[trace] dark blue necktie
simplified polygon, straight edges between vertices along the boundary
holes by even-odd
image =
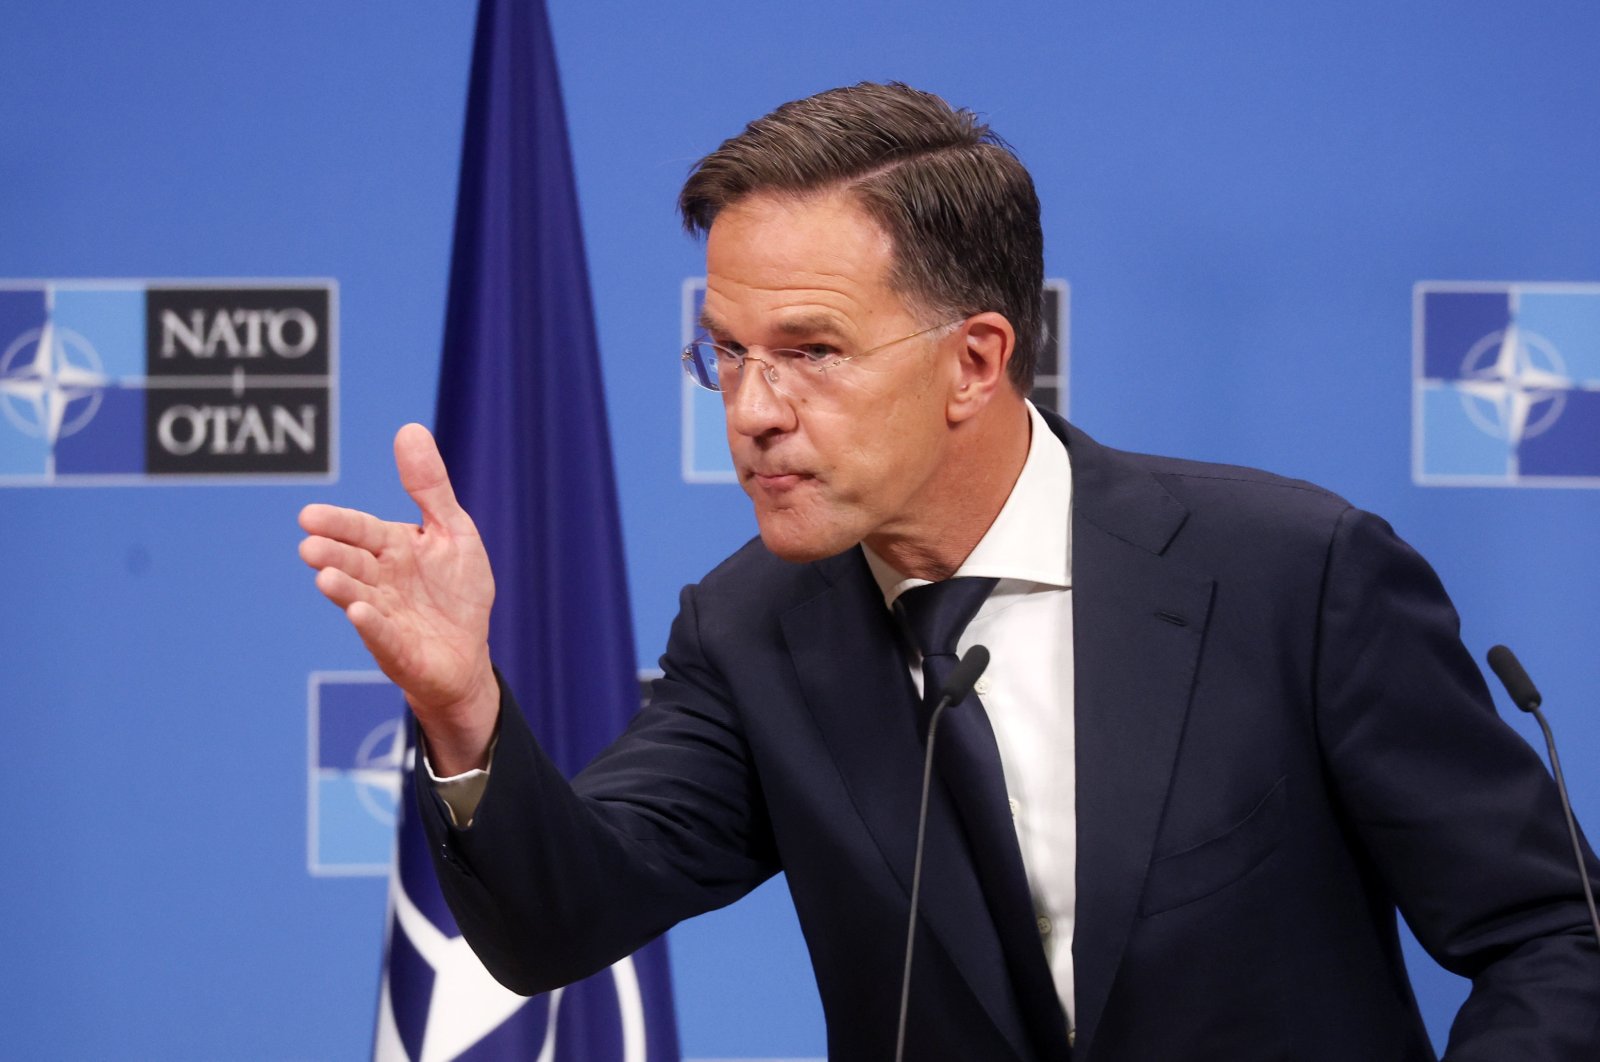
[[[1036,916],[1012,820],[1001,759],[987,713],[974,693],[961,702],[950,706],[941,718],[936,766],[958,811],[1030,1036],[1041,1059],[1070,1059],[1066,1023],[1038,933]],[[922,656],[924,694],[918,729],[926,737],[930,716],[957,661],[957,640],[999,580],[963,577],[917,587],[903,593],[895,602],[910,638]]]

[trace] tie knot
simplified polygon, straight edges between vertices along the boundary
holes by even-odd
[[[960,577],[916,587],[902,593],[896,602],[905,621],[908,634],[923,656],[954,655],[960,636],[998,582],[995,578]]]

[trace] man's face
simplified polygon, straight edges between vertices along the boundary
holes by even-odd
[[[953,382],[956,358],[940,356],[955,339],[935,332],[833,367],[800,399],[783,394],[768,383],[754,359],[723,392],[729,443],[738,478],[754,504],[763,542],[779,557],[800,562],[834,555],[873,535],[916,538],[938,515],[929,502],[930,482],[948,446],[946,400]],[[847,195],[831,194],[798,200],[766,195],[749,196],[720,212],[708,235],[705,321],[713,340],[747,349],[755,360],[765,357],[765,348],[833,347],[850,356],[938,323],[918,317],[887,284],[893,251],[889,237]]]

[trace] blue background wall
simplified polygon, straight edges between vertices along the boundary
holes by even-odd
[[[1436,564],[1455,597],[1474,653],[1501,639],[1515,644],[1553,706],[1580,818],[1600,822],[1599,494],[1592,490],[1419,488],[1410,482],[1412,284],[1425,279],[1600,281],[1600,83],[1594,76],[1600,7],[1586,1],[1294,4],[847,2],[630,4],[552,0],[609,389],[641,664],[661,646],[678,591],[754,530],[738,488],[682,483],[677,358],[681,280],[700,271],[700,249],[679,233],[671,203],[691,161],[777,102],[862,78],[907,80],[986,113],[1032,168],[1045,202],[1048,274],[1070,280],[1073,419],[1113,445],[1266,466],[1321,482],[1387,517]],[[383,921],[383,880],[311,878],[305,869],[307,672],[369,666],[341,617],[318,598],[294,553],[299,505],[318,499],[408,516],[387,449],[395,426],[431,415],[473,7],[464,0],[392,5],[316,1],[116,3],[8,4],[0,15],[0,277],[328,276],[341,284],[342,468],[335,486],[0,489],[0,716],[10,811],[0,829],[0,983],[6,1046],[15,1057],[353,1058],[368,1050]],[[698,1058],[821,1055],[821,1012],[781,885],[673,933],[684,1049]],[[1438,1038],[1464,988],[1421,960],[1417,983]]]

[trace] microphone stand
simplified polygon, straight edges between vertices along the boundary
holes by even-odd
[[[970,648],[951,673],[940,698],[930,718],[922,781],[902,983],[895,1054],[895,1062],[903,1062],[915,933],[919,904],[932,767],[938,723],[949,706],[964,700],[989,663],[990,654],[985,646],[975,645]]]
[[[1542,698],[1523,667],[1509,648],[1503,645],[1496,645],[1486,654],[1489,665],[1505,687],[1512,701],[1520,709],[1534,716],[1544,735],[1553,776],[1557,787],[1597,943],[1600,946],[1600,919],[1583,855],[1581,843],[1551,728],[1540,708]]]

